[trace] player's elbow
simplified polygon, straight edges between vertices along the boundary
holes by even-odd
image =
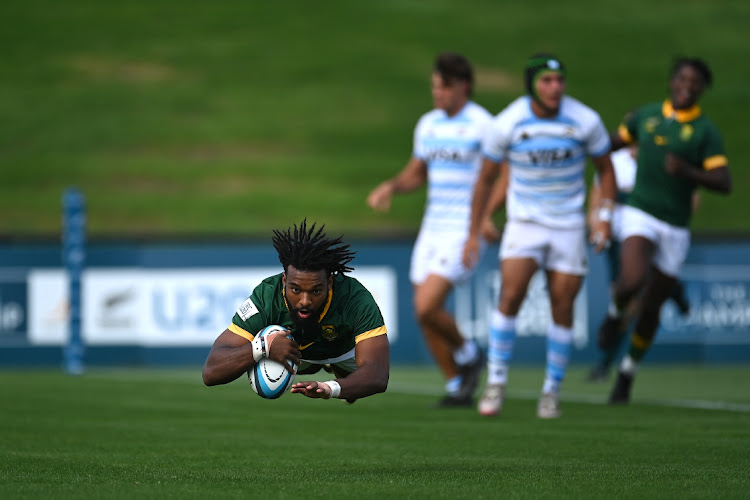
[[[202,375],[203,383],[207,386],[214,386],[220,384],[219,378],[216,374],[214,370],[210,367],[208,363],[203,366]]]
[[[374,393],[384,393],[387,389],[389,381],[389,372],[387,371],[379,375],[373,381],[373,389]]]
[[[731,182],[727,182],[729,183],[723,183],[716,185],[713,187],[713,191],[718,194],[726,196],[727,195],[731,194],[732,190],[732,186]]]
[[[733,183],[728,168],[720,168],[710,172],[711,176],[710,178],[712,186],[709,188],[718,193],[724,195],[729,195],[732,191]]]

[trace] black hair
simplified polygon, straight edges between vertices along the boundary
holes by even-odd
[[[469,95],[473,93],[474,75],[472,66],[468,59],[459,53],[451,52],[442,52],[437,57],[435,61],[433,71],[440,75],[443,80],[446,84],[456,81],[463,81],[469,83]]]
[[[308,230],[305,218],[299,226],[295,225],[285,231],[273,230],[274,235],[272,241],[285,272],[287,272],[289,264],[302,271],[317,271],[324,270],[328,275],[335,274],[341,274],[354,270],[348,264],[354,257],[354,252],[348,249],[350,245],[342,242],[342,235],[334,239],[327,238],[324,232],[325,224],[316,230],[315,222]]]
[[[683,57],[678,57],[674,62],[670,70],[669,76],[670,81],[683,66],[690,66],[701,75],[706,88],[711,88],[713,81],[713,74],[706,62],[699,58]]]

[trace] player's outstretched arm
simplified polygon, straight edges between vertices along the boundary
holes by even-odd
[[[665,160],[665,169],[670,175],[689,179],[703,188],[723,194],[730,194],[732,189],[732,182],[729,168],[725,165],[707,170],[691,164],[677,155],[672,153],[667,153]]]
[[[234,381],[256,364],[256,357],[261,357],[253,353],[253,343],[231,331],[227,328],[215,341],[207,357],[202,373],[204,384],[210,386],[224,384]],[[290,363],[299,364],[301,354],[296,342],[286,337],[286,332],[270,334],[266,342],[268,352],[263,356],[286,365],[287,369],[292,368]]]
[[[205,362],[202,373],[204,384],[210,386],[225,384],[235,380],[255,364],[253,356],[253,348],[251,342],[227,329],[215,340]]]
[[[393,194],[410,192],[422,186],[427,181],[427,166],[424,161],[413,156],[402,171],[394,177],[383,182],[370,192],[366,200],[369,207],[376,211],[386,212],[390,209],[391,201]]]
[[[351,400],[358,399],[383,392],[387,389],[389,377],[390,359],[390,347],[386,334],[359,341],[356,346],[355,353],[358,369],[344,378],[333,381],[319,381],[297,382],[291,387],[291,392],[301,394],[307,397],[324,399],[337,398]]]

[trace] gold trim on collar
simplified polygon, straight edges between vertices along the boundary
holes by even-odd
[[[331,288],[329,291],[326,305],[323,310],[319,318],[318,322],[322,321],[323,317],[325,316],[329,309],[332,302],[332,295],[333,291],[331,286]]]
[[[664,101],[662,108],[662,113],[665,119],[674,119],[678,122],[683,123],[693,121],[701,115],[701,109],[697,104],[686,110],[675,110],[672,105],[671,100],[668,99]]]

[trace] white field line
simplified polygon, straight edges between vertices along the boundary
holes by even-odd
[[[200,372],[189,373],[182,371],[177,372],[144,370],[116,370],[91,370],[95,375],[120,380],[134,380],[143,379],[156,380],[160,378],[167,379],[173,382],[183,382],[193,384],[200,381]],[[750,413],[750,403],[737,403],[721,401],[678,399],[636,399],[632,402],[638,404],[656,406],[728,411],[743,413]],[[438,397],[444,395],[444,390],[440,385],[403,382],[391,379],[387,392],[411,395],[426,395]],[[581,393],[571,393],[563,390],[560,400],[591,404],[606,404],[607,396]],[[515,390],[508,388],[507,397],[514,399],[536,400],[539,396],[539,391],[523,390]]]
[[[750,413],[750,404],[744,403],[736,403],[720,401],[677,399],[635,399],[633,403],[653,406],[687,408],[728,411],[744,413]],[[443,394],[443,389],[432,385],[412,384],[406,383],[390,382],[388,392],[413,395],[428,395],[439,396]],[[563,391],[560,400],[565,401],[593,404],[606,404],[607,396],[578,393],[571,393]],[[537,400],[540,392],[525,390],[516,390],[509,389],[506,396],[513,399]]]

